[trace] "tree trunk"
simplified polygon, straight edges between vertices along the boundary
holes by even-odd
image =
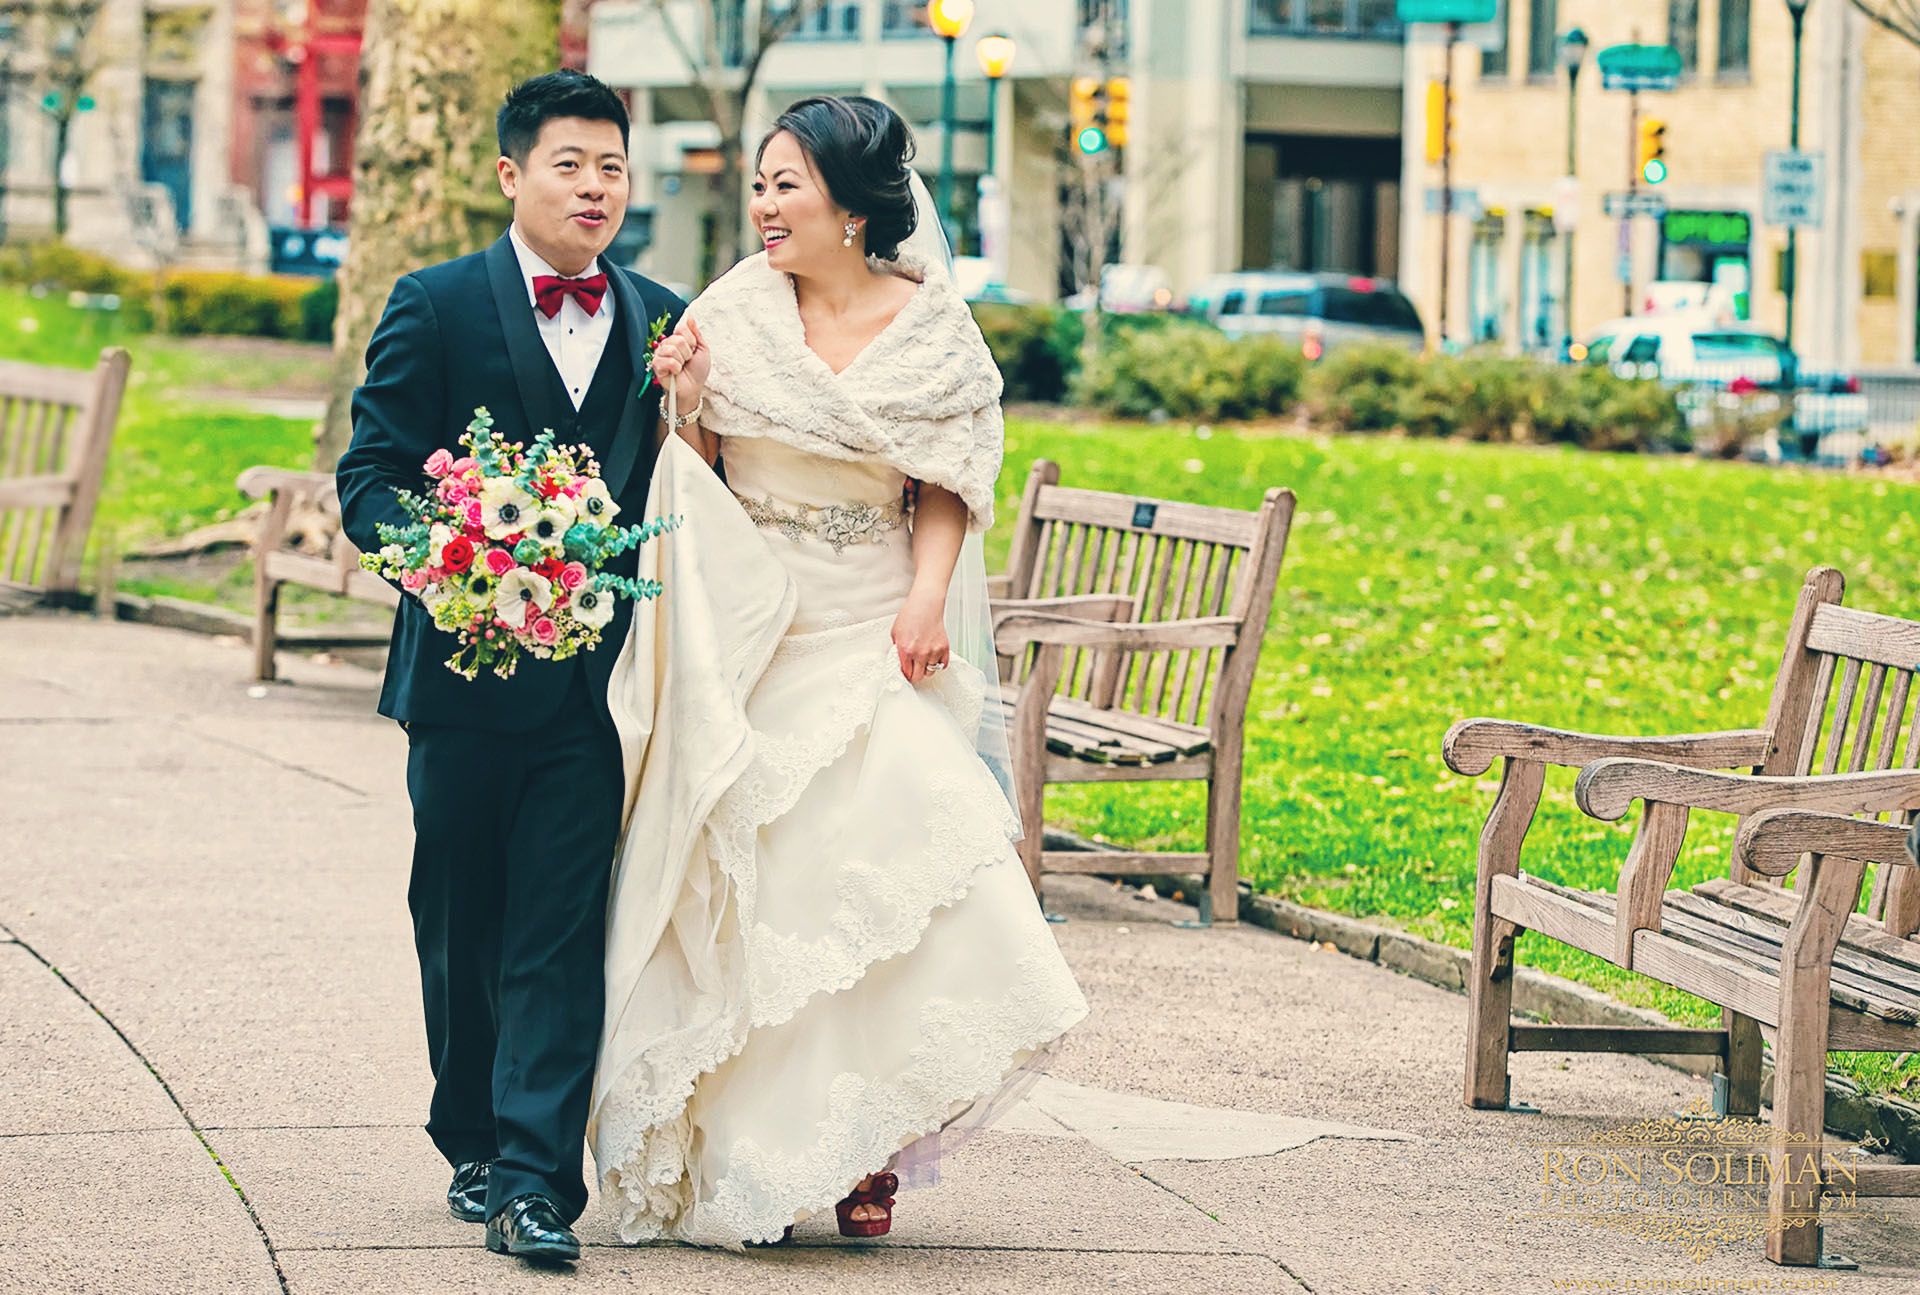
[[[556,66],[560,0],[521,0],[506,6],[491,0],[370,0],[364,29],[360,73],[360,125],[355,144],[353,193],[348,255],[338,275],[340,289],[327,413],[316,429],[315,468],[329,472],[351,438],[350,399],[364,376],[364,352],[396,278],[419,268],[477,250],[499,236],[510,219],[510,206],[498,190],[494,164],[498,154],[493,115],[513,83]]]

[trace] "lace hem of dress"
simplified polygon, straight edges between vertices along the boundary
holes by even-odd
[[[730,990],[707,1018],[649,1047],[609,1084],[595,1121],[595,1145],[617,1148],[601,1179],[609,1197],[638,1152],[642,1182],[652,1180],[654,1165],[684,1165],[684,1144],[692,1130],[681,1127],[679,1160],[670,1149],[673,1129],[683,1124],[698,1081],[744,1049],[751,1031],[782,1024],[819,994],[839,992],[857,983],[866,968],[914,948],[936,911],[961,899],[978,872],[1008,851],[1015,824],[1006,800],[983,764],[975,796],[963,784],[939,799],[949,841],[968,841],[958,867],[912,870],[922,881],[916,892],[896,886],[908,902],[888,924],[849,910],[845,889],[828,938],[812,942],[786,940],[757,920],[756,848],[758,832],[792,810],[815,775],[840,760],[870,724],[884,692],[905,688],[889,639],[889,619],[788,638],[777,650],[770,671],[787,659],[834,649],[847,653],[824,722],[811,732],[758,735],[750,766],[716,803],[701,836],[716,868],[733,886],[733,952],[724,976]],[[960,672],[948,671],[930,685],[960,723],[978,722],[978,692]],[[857,649],[861,637],[875,638],[872,652]],[[671,1135],[665,1145],[652,1135],[664,1129]]]
[[[1025,953],[1019,963],[1023,985],[1053,988],[1054,992],[1017,995],[1010,1001],[963,1004],[950,999],[929,1001],[921,1015],[921,1039],[906,1070],[893,1080],[877,1080],[852,1071],[839,1074],[831,1084],[828,1113],[812,1146],[798,1156],[771,1152],[746,1139],[728,1148],[733,1171],[716,1184],[709,1199],[695,1202],[684,1172],[690,1129],[684,1114],[671,1125],[644,1132],[634,1174],[619,1166],[602,1176],[607,1195],[622,1203],[616,1229],[624,1242],[635,1243],[664,1238],[737,1250],[746,1242],[774,1240],[786,1226],[832,1206],[869,1172],[921,1136],[935,1132],[999,1087],[1035,1049],[1060,1036],[1086,1015],[1086,1004],[1076,988],[1047,975],[1047,963],[1058,956],[1044,925],[1033,930],[1048,942]]]

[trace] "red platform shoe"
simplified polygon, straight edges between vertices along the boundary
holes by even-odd
[[[866,1188],[856,1188],[844,1199],[836,1205],[840,1234],[849,1237],[875,1237],[888,1234],[891,1224],[891,1209],[894,1203],[894,1194],[898,1189],[898,1179],[892,1172],[881,1172],[870,1177]],[[881,1217],[857,1219],[852,1217],[853,1209],[862,1205],[878,1207],[886,1211]]]

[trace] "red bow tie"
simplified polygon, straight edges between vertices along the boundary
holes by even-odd
[[[550,320],[558,314],[566,297],[571,295],[588,315],[596,314],[607,291],[608,279],[604,272],[580,278],[566,278],[550,275],[535,275],[532,280],[536,307]]]

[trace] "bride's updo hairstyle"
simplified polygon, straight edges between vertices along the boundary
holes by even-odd
[[[914,142],[907,124],[893,108],[864,96],[816,96],[795,102],[777,119],[760,144],[755,165],[773,137],[783,132],[792,134],[804,150],[832,199],[855,215],[865,217],[865,247],[868,255],[891,261],[916,227],[915,203],[909,187],[909,163],[914,155]]]

